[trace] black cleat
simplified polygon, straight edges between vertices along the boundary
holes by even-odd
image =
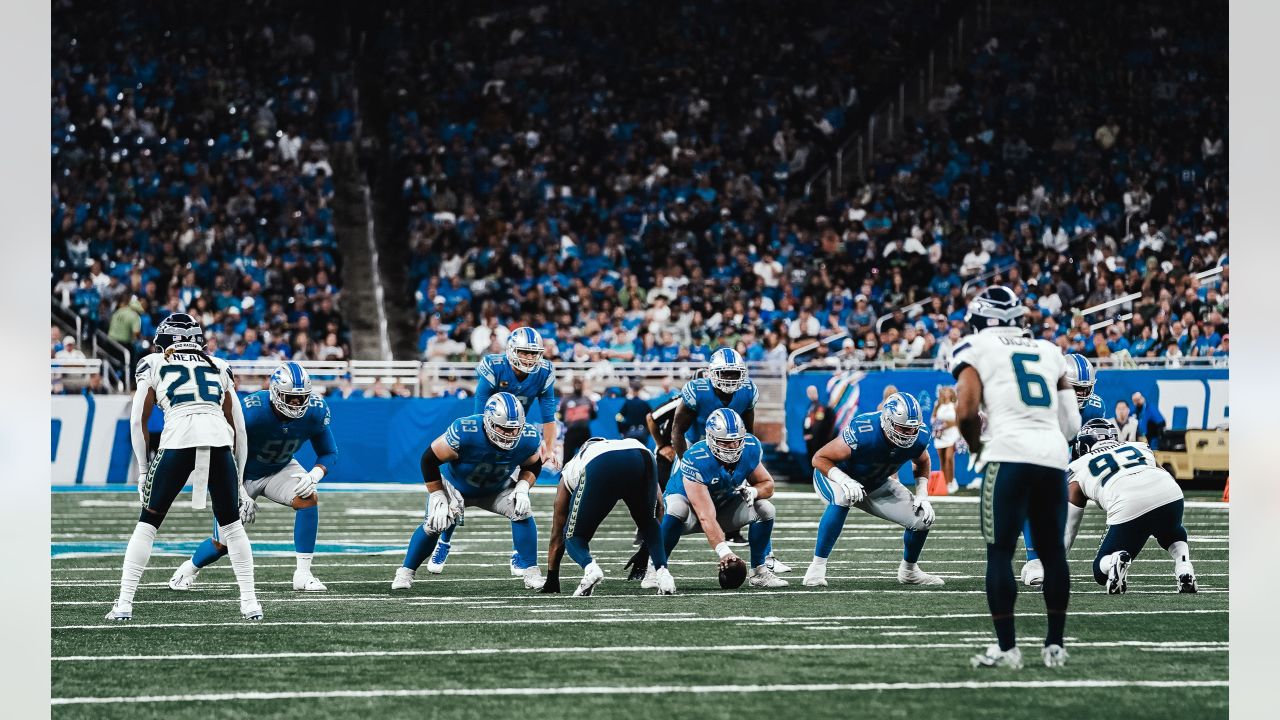
[[[1194,594],[1198,592],[1198,587],[1194,574],[1187,573],[1178,576],[1178,592],[1184,594]]]

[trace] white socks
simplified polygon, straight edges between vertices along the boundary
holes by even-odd
[[[149,560],[157,530],[156,527],[147,523],[139,522],[135,527],[127,546],[125,553],[122,572],[119,599],[122,603],[131,604],[143,573]]]
[[[1187,542],[1183,541],[1178,541],[1170,544],[1168,552],[1175,564],[1175,574],[1181,574],[1184,572],[1192,572],[1189,556],[1189,546]]]
[[[219,528],[221,541],[227,548],[234,574],[240,590],[240,597],[241,601],[256,600],[256,594],[254,584],[254,570],[251,544],[240,520],[236,520],[230,524]]]
[[[818,571],[819,570],[825,572],[828,560],[828,558],[819,557],[815,555],[812,560],[810,566],[810,572]]]
[[[297,553],[296,556],[297,568],[297,572],[310,574],[311,570],[312,554],[307,554]]]

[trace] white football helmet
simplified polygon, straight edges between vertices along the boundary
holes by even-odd
[[[487,438],[496,446],[505,450],[510,450],[518,443],[525,424],[525,413],[523,408],[512,394],[504,392],[499,392],[490,397],[485,405],[483,413],[483,425]]]
[[[711,413],[706,424],[706,442],[714,457],[721,462],[730,464],[738,461],[743,453],[747,434],[744,423],[738,413],[728,408],[719,408]]]
[[[885,401],[880,414],[882,430],[887,438],[897,446],[907,448],[914,444],[924,424],[922,411],[918,402],[913,396],[907,393],[898,392],[893,394]]]
[[[537,369],[545,351],[541,335],[534,329],[530,327],[521,327],[512,332],[509,336],[506,343],[506,356],[512,367],[519,371],[527,374]]]
[[[308,373],[300,364],[290,361],[279,366],[270,377],[269,386],[269,396],[273,407],[283,416],[295,419],[302,417],[306,412],[312,393],[312,384]]]
[[[741,356],[736,350],[729,348],[720,348],[712,354],[706,374],[713,387],[723,392],[733,393],[745,386],[748,380],[748,372],[747,367]]]
[[[1096,374],[1092,363],[1083,355],[1072,353],[1065,356],[1066,372],[1066,378],[1076,395],[1078,407],[1082,410],[1086,401],[1091,394],[1096,383]]]

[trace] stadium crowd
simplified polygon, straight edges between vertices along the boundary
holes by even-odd
[[[137,356],[146,349],[156,324],[171,311],[189,312],[202,322],[215,355],[227,358],[339,359],[349,356],[349,343],[341,312],[341,264],[330,206],[334,191],[330,144],[350,141],[355,114],[315,73],[316,41],[297,11],[272,2],[215,13],[200,23],[178,22],[188,10],[177,4],[90,3],[58,0],[53,7],[51,286],[54,301],[80,316],[85,331],[102,330]],[[55,339],[50,355],[66,352],[64,343]]]
[[[420,348],[427,358],[461,358],[495,350],[515,324],[530,324],[544,332],[550,358],[584,360],[702,360],[714,346],[735,346],[751,361],[784,362],[790,347],[845,331],[851,340],[804,359],[818,365],[948,358],[968,298],[988,281],[1012,285],[1027,298],[1035,333],[1096,359],[1124,351],[1135,357],[1222,356],[1229,352],[1226,175],[1225,25],[1208,2],[1166,16],[1154,2],[1118,8],[1086,1],[1031,18],[1010,11],[971,49],[967,67],[875,162],[865,184],[824,204],[802,196],[803,183],[842,134],[861,72],[848,52],[871,33],[884,42],[906,10],[873,22],[844,23],[836,7],[771,24],[720,3],[682,5],[679,13],[701,21],[661,27],[640,20],[645,7],[627,3],[564,20],[553,10],[459,25],[447,44],[414,45],[411,29],[392,39],[387,89],[397,107],[388,129],[403,166],[403,201],[410,209],[411,276],[421,320]],[[1077,311],[1131,294],[1142,296],[1086,318]],[[709,42],[717,45],[715,68],[698,50]],[[1201,283],[1193,275],[1221,266],[1224,272]],[[1096,27],[1097,14],[1124,19]]]

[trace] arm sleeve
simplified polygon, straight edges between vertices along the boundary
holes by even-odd
[[[1075,395],[1073,390],[1057,390],[1058,398],[1058,418],[1064,438],[1069,441],[1074,439],[1080,427],[1080,413],[1077,407]]]
[[[143,423],[143,418],[146,400],[150,387],[139,383],[133,397],[130,415],[130,434],[133,451],[139,472],[145,472],[147,468],[147,430]]]
[[[239,484],[243,484],[243,479],[247,457],[247,433],[244,415],[240,400],[233,386],[228,390],[232,403],[232,413],[235,436],[234,454]]]
[[[331,471],[338,461],[338,449],[330,424],[330,414],[327,406],[322,430],[311,438],[311,445],[317,456],[316,464],[323,465],[327,470]]]

